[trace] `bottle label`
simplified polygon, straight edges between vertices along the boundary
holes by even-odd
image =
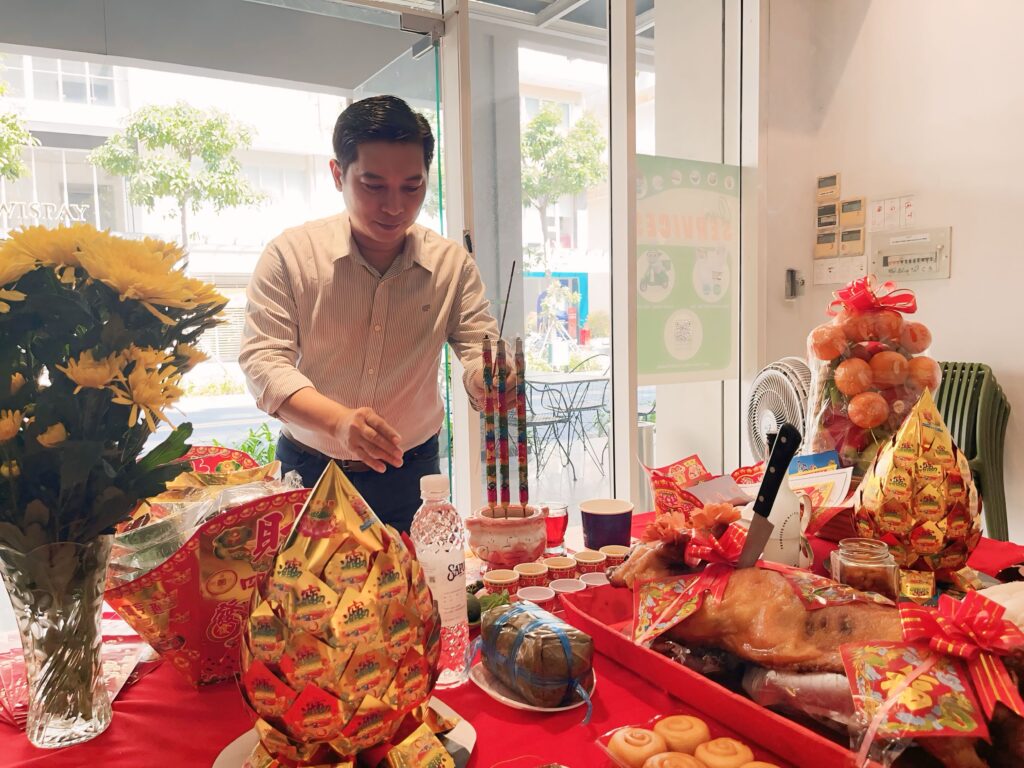
[[[462,553],[440,553],[440,557],[420,556],[420,562],[433,598],[437,601],[441,620],[443,626],[453,626],[467,621],[465,561],[451,557],[452,554],[458,555]]]

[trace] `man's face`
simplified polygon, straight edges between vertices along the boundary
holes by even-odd
[[[381,141],[359,144],[356,160],[343,172],[336,159],[330,162],[336,186],[343,194],[353,231],[362,247],[380,250],[401,249],[407,231],[417,218],[427,190],[428,173],[424,163],[422,144],[416,143],[398,143]]]

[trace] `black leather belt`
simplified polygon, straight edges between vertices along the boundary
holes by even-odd
[[[292,437],[282,434],[281,437],[287,441],[294,449],[300,453],[326,461],[335,461],[342,470],[347,473],[361,473],[375,470],[364,462],[360,460],[336,459],[298,442]],[[402,458],[404,463],[415,459],[429,447],[432,442],[438,440],[438,435],[436,434],[425,442],[404,452]],[[386,469],[395,469],[385,462]]]

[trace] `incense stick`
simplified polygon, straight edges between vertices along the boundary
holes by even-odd
[[[507,312],[511,289],[514,277],[517,260],[513,259],[512,265],[506,293],[505,302],[503,306],[502,316],[499,328],[499,333],[498,337],[499,341],[503,338],[503,330]]]

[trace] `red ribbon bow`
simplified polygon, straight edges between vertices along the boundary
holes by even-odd
[[[975,592],[969,592],[961,602],[946,595],[941,596],[936,609],[902,602],[899,609],[905,641],[926,641],[931,649],[941,654],[963,658],[986,716],[991,719],[997,701],[1001,702],[1024,718],[1024,704],[1003,663],[999,657],[1024,647],[1024,634],[1019,627],[1004,618],[1005,607]]]
[[[844,309],[853,312],[863,312],[882,309],[889,309],[908,314],[916,312],[917,307],[915,293],[908,289],[896,289],[894,282],[888,281],[876,286],[876,279],[872,274],[855,280],[843,288],[833,293],[834,299],[829,305],[828,314],[834,316]]]
[[[693,537],[686,545],[684,560],[689,567],[696,567],[702,560],[712,564],[722,564],[735,567],[746,541],[747,529],[736,523],[731,523],[720,537],[715,537],[711,531],[706,529],[699,529],[695,531]]]

